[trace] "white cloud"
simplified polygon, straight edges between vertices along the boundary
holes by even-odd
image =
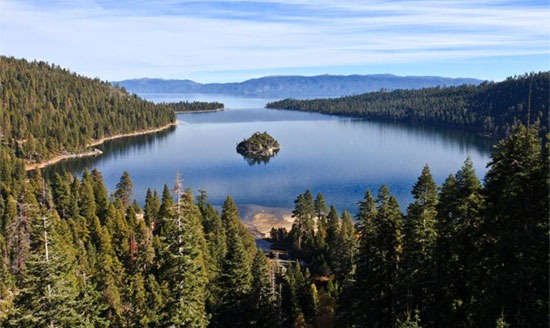
[[[549,12],[547,4],[528,6],[507,1],[381,1],[287,0],[255,1],[241,0],[229,5],[227,1],[198,1],[182,4],[176,1],[141,2],[57,1],[48,6],[11,0],[1,0],[0,5],[0,49],[2,54],[51,61],[83,74],[113,80],[143,76],[177,78],[198,76],[207,72],[272,70],[301,67],[330,67],[387,64],[417,64],[437,60],[532,55],[549,55]]]

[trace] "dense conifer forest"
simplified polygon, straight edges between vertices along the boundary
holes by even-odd
[[[0,137],[1,142],[15,150],[15,155],[31,163],[40,162],[68,152],[80,152],[85,150],[92,141],[111,136],[142,130],[159,128],[175,121],[175,114],[171,109],[148,102],[126,92],[123,88],[113,87],[110,83],[81,76],[55,65],[37,61],[29,62],[23,59],[0,56],[0,120],[1,124]]]
[[[195,101],[191,102],[187,101],[181,101],[179,102],[162,102],[158,104],[163,107],[167,107],[175,111],[176,113],[181,112],[194,112],[211,111],[224,110],[224,104],[217,102],[203,102]]]
[[[406,90],[382,91],[331,99],[319,99],[307,100],[287,99],[267,104],[267,108],[297,110],[339,115],[408,122],[455,127],[494,137],[504,137],[510,134],[514,125],[521,123],[525,125],[539,124],[542,136],[548,131],[550,103],[549,99],[550,89],[550,72],[540,72],[511,77],[502,82],[495,83],[485,82],[478,86],[468,85],[453,87],[440,87],[415,90]]]
[[[483,182],[478,180],[469,159],[440,186],[436,185],[426,164],[411,191],[414,199],[404,213],[386,185],[376,191],[366,190],[356,209],[339,210],[308,190],[295,198],[293,214],[295,220],[291,230],[273,229],[271,233],[272,250],[261,251],[240,219],[236,204],[229,195],[219,211],[209,203],[206,190],[195,192],[183,186],[179,174],[161,190],[148,190],[141,206],[133,196],[131,173],[124,172],[114,190],[108,191],[99,170],[85,170],[81,177],[58,173],[51,181],[43,178],[39,169],[25,173],[24,138],[35,138],[35,145],[42,144],[40,129],[54,139],[56,131],[72,131],[51,149],[44,143],[45,153],[83,147],[89,138],[98,138],[97,120],[74,122],[76,114],[116,120],[121,132],[151,127],[132,123],[154,112],[161,125],[174,119],[172,109],[162,110],[101,81],[84,79],[50,65],[2,58],[2,71],[12,71],[10,80],[2,78],[3,108],[27,108],[14,103],[26,99],[52,106],[51,113],[40,115],[43,128],[29,112],[2,111],[2,119],[12,126],[4,131],[0,145],[0,327],[454,327],[547,327],[549,316],[549,143],[533,123],[529,128],[518,124],[511,135],[497,144]],[[14,86],[32,76],[40,76],[39,89]],[[65,91],[82,81],[81,93]],[[16,90],[27,92],[21,99],[12,95]],[[45,73],[34,75],[29,67]],[[103,107],[105,99],[111,106]]]
[[[412,190],[414,200],[403,214],[397,201],[386,186],[381,186],[376,195],[369,189],[359,201],[356,216],[327,205],[322,194],[314,195],[308,190],[296,198],[293,214],[295,221],[291,231],[273,229],[270,238],[278,255],[269,260],[256,246],[253,238],[240,221],[237,208],[231,197],[227,197],[220,214],[208,201],[206,191],[201,190],[196,197],[176,178],[173,189],[166,185],[162,191],[148,189],[143,209],[132,197],[132,180],[126,171],[111,194],[106,190],[100,171],[87,169],[82,176],[56,175],[53,181],[44,181],[39,170],[26,174],[11,148],[1,145],[0,191],[0,326],[8,327],[342,327],[545,327],[548,322],[549,146],[540,139],[538,131],[519,126],[511,136],[498,144],[483,184],[477,178],[469,159],[439,187],[433,182],[429,167],[425,166]]]

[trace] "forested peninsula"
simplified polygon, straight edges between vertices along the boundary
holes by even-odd
[[[217,102],[205,102],[195,101],[191,102],[187,101],[181,101],[179,102],[163,102],[159,103],[160,106],[169,108],[173,110],[177,113],[200,112],[205,112],[220,111],[224,110],[224,104]]]
[[[84,77],[55,65],[37,61],[30,62],[23,59],[0,56],[0,78],[2,82],[0,89],[0,119],[1,125],[0,136],[2,143],[13,149],[17,158],[24,159],[27,164],[40,163],[56,157],[86,152],[90,144],[106,138],[167,127],[175,122],[175,115],[172,109],[141,100],[137,95],[128,94],[125,89],[113,86],[108,82]]]
[[[267,104],[266,108],[297,110],[320,113],[415,123],[458,128],[475,132],[487,136],[500,138],[510,134],[514,125],[521,123],[525,125],[539,124],[541,136],[548,132],[550,103],[550,72],[540,72],[511,77],[499,83],[485,82],[477,86],[467,85],[452,87],[440,87],[409,90],[380,91],[338,98],[305,100],[287,99]]]

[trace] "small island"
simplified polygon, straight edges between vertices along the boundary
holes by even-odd
[[[256,131],[250,138],[244,140],[237,144],[236,150],[240,154],[244,156],[251,165],[257,164],[261,162],[266,163],[270,160],[269,159],[277,154],[281,148],[278,142],[271,136],[266,132],[261,133]]]

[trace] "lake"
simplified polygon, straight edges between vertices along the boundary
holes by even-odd
[[[61,170],[68,170],[80,176],[84,168],[97,168],[102,171],[108,191],[112,193],[124,170],[129,172],[134,184],[134,196],[142,205],[148,187],[162,192],[163,185],[168,184],[172,188],[177,171],[181,173],[184,185],[194,190],[205,189],[212,204],[221,205],[227,195],[231,195],[238,205],[253,205],[291,209],[297,196],[309,188],[314,195],[322,192],[328,205],[333,204],[340,210],[346,209],[355,213],[367,187],[375,194],[382,184],[387,184],[400,203],[403,211],[412,199],[410,192],[424,165],[428,164],[437,183],[441,184],[450,173],[455,174],[469,155],[480,179],[485,175],[492,142],[468,133],[438,128],[416,127],[400,124],[330,116],[320,114],[264,109],[263,105],[272,99],[241,98],[215,95],[141,94],[144,98],[154,101],[167,101],[194,100],[223,102],[228,110],[209,113],[177,114],[178,126],[156,134],[113,140],[97,147],[105,153],[99,157],[68,160],[44,169],[44,175],[50,175]],[[267,163],[251,165],[236,151],[236,144],[257,131],[266,131],[280,143],[282,150]]]

